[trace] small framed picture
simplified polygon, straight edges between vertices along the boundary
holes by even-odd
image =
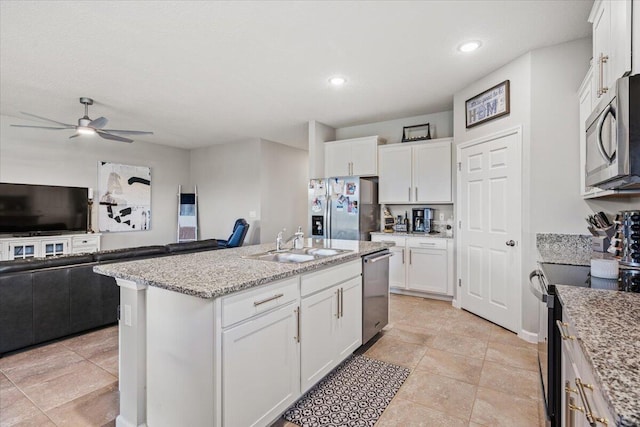
[[[412,126],[407,126],[403,127],[403,131],[402,142],[411,142],[431,139],[430,128],[430,123],[418,125]]]
[[[497,85],[469,99],[465,102],[466,118],[466,129],[508,114],[510,113],[510,80],[505,80]]]

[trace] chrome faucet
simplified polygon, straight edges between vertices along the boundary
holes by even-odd
[[[276,252],[284,251],[283,245],[284,245],[293,240],[294,240],[293,248],[302,248],[303,244],[304,233],[302,231],[302,226],[298,226],[298,231],[291,236],[286,239],[283,238],[283,234],[286,230],[286,228],[281,231],[277,234],[276,243]]]

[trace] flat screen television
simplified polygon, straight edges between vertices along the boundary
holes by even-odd
[[[0,234],[31,235],[79,231],[87,231],[88,209],[88,188],[6,183],[0,183]]]

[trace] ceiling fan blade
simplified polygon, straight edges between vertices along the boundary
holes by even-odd
[[[22,114],[40,119],[41,120],[47,121],[58,124],[64,126],[65,126],[68,128],[75,128],[75,125],[68,124],[60,122],[50,119],[32,114],[31,113],[21,112]]]
[[[131,139],[122,137],[115,135],[113,135],[102,130],[97,130],[98,135],[103,138],[105,139],[123,142],[131,143],[134,141]]]
[[[88,125],[88,127],[91,127],[97,129],[101,129],[108,123],[108,119],[104,117],[99,117],[99,118],[92,120]]]
[[[79,136],[80,134],[77,133],[69,137],[69,139],[74,138]]]
[[[106,132],[117,133],[125,134],[140,135],[152,135],[153,133],[154,132],[146,131],[142,131],[126,130],[106,129],[101,129]]]
[[[17,127],[30,128],[47,129],[58,130],[62,130],[71,129],[68,127],[53,127],[39,126],[23,125],[19,125],[12,124],[9,126]]]

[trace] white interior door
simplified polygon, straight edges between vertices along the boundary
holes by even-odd
[[[461,284],[458,288],[460,303],[463,308],[512,331],[518,332],[520,315],[521,268],[521,134],[518,130],[460,146],[458,150],[459,172],[458,217],[461,222],[460,234],[460,265],[459,269]]]

